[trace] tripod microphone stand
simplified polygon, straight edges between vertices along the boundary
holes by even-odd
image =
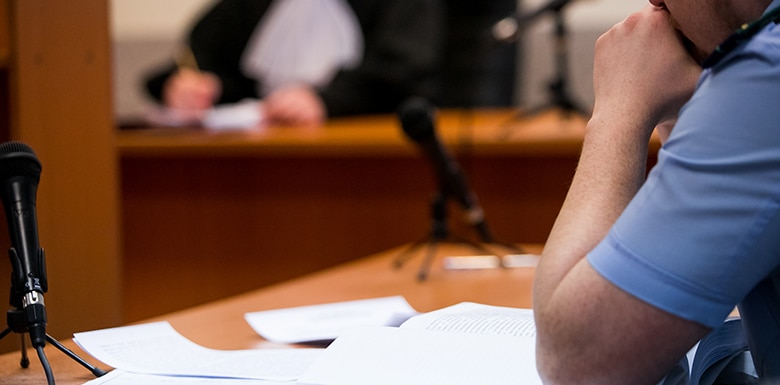
[[[426,281],[429,271],[437,250],[437,246],[443,243],[458,243],[468,245],[478,252],[491,255],[497,254],[485,245],[491,244],[500,245],[516,254],[522,252],[517,246],[497,242],[493,239],[484,221],[473,222],[466,218],[479,236],[481,242],[476,242],[452,233],[449,228],[447,211],[446,207],[447,201],[444,194],[436,193],[431,201],[431,228],[428,236],[424,239],[414,243],[402,251],[393,262],[395,268],[400,268],[406,262],[413,257],[418,249],[425,247],[425,253],[423,261],[417,274],[417,280]]]
[[[525,115],[533,115],[552,108],[558,108],[567,119],[573,114],[578,114],[585,117],[590,116],[590,111],[578,104],[570,94],[569,82],[569,35],[565,20],[563,9],[569,2],[569,0],[554,0],[547,6],[552,13],[555,23],[554,39],[555,43],[554,47],[555,53],[555,75],[548,85],[551,97],[550,105],[530,109]]]
[[[428,246],[426,256],[418,273],[418,280],[423,281],[427,278],[429,267],[435,255],[436,247],[441,242],[450,240],[469,244],[479,251],[493,254],[480,244],[456,237],[450,234],[447,218],[447,203],[450,198],[458,202],[466,212],[466,220],[477,232],[483,243],[495,243],[484,219],[484,213],[475,194],[469,187],[464,174],[455,160],[449,153],[436,134],[435,125],[435,108],[427,100],[420,98],[410,98],[399,109],[399,118],[401,127],[408,138],[415,143],[432,164],[438,184],[438,189],[431,202],[432,227],[428,239],[416,243],[399,255],[394,262],[395,268],[400,268],[412,255],[413,251],[424,245]],[[518,250],[510,245],[509,249]]]
[[[27,353],[27,349],[25,335],[28,331],[26,318],[23,310],[16,308],[12,308],[7,311],[7,328],[0,332],[0,340],[7,336],[12,332],[20,335],[21,345],[21,353],[20,366],[25,369],[29,367],[30,362]],[[45,334],[46,341],[88,370],[97,377],[103,376],[106,372],[101,369],[91,365],[71,350],[66,347],[48,334]],[[54,384],[53,374],[42,347],[35,347],[49,383]]]
[[[24,274],[22,266],[24,262],[19,258],[16,249],[12,247],[9,252],[12,267],[10,297],[11,308],[7,311],[7,327],[0,334],[0,339],[4,338],[13,332],[21,336],[21,353],[20,366],[25,369],[29,367],[25,334],[29,335],[32,347],[36,350],[49,385],[55,384],[54,376],[44,350],[46,341],[84,367],[97,377],[103,376],[106,372],[88,363],[58,341],[46,333],[47,319],[43,293],[48,289],[44,250],[38,247],[36,254],[36,263],[39,269],[34,273]]]
[[[576,114],[587,118],[591,115],[591,111],[576,102],[570,93],[569,80],[569,34],[564,15],[564,8],[569,4],[571,0],[551,0],[550,2],[529,14],[509,17],[500,21],[494,26],[493,35],[497,40],[511,42],[519,39],[522,31],[526,29],[529,25],[548,12],[552,12],[555,24],[554,33],[554,66],[555,72],[554,77],[548,84],[550,100],[545,104],[527,109],[518,113],[512,120],[524,117],[534,116],[551,109],[556,109],[567,119]]]

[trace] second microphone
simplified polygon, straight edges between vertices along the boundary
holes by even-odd
[[[417,144],[421,151],[428,159],[432,163],[442,199],[452,198],[462,206],[466,213],[467,220],[476,230],[482,242],[489,243],[494,241],[485,221],[484,213],[474,192],[470,189],[463,171],[438,138],[435,128],[435,114],[436,110],[427,100],[420,98],[412,98],[403,103],[399,110],[399,119],[403,130],[407,137]]]

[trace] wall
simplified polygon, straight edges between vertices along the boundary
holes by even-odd
[[[192,18],[206,6],[215,1],[213,0],[111,0],[112,35],[118,39],[157,37],[165,37],[178,36],[186,29]]]
[[[144,72],[172,57],[194,17],[215,0],[111,0],[114,68],[115,115],[122,119],[132,119],[143,113],[147,101],[142,90],[140,78]],[[633,11],[647,4],[647,0],[581,0],[569,2],[564,11],[570,35],[569,43],[570,63],[569,73],[572,98],[589,108],[592,104],[592,51],[595,41],[601,33]],[[541,17],[528,28],[523,39],[524,47],[519,65],[522,70],[518,80],[518,106],[531,107],[545,104],[550,99],[547,86],[554,74],[553,28],[552,15],[548,13]],[[547,4],[549,0],[521,0],[522,8],[525,12],[531,12]]]
[[[141,87],[141,78],[146,71],[171,59],[194,18],[215,0],[110,0],[111,10],[111,30],[113,42],[113,58],[114,106],[115,116],[122,120],[132,120],[142,114],[148,102]]]
[[[593,103],[592,71],[593,49],[595,42],[601,34],[633,12],[649,2],[645,0],[582,0],[570,2],[564,9],[565,25],[568,30],[569,82],[572,99],[590,110]],[[555,26],[552,13],[547,13],[530,26],[524,39],[524,51],[521,55],[520,65],[523,70],[519,80],[518,91],[519,97],[518,104],[528,108],[532,108],[548,104],[550,94],[548,88],[549,83],[555,76],[555,60],[554,44]],[[530,13],[549,3],[552,0],[523,0],[523,10]]]

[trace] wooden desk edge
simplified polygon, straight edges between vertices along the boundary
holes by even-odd
[[[414,144],[404,137],[395,117],[387,115],[335,119],[318,131],[305,131],[288,127],[273,127],[250,131],[219,132],[193,128],[161,128],[122,130],[117,133],[117,146],[122,157],[188,156],[277,156],[284,155],[307,156],[410,156],[417,153]],[[585,121],[579,118],[564,118],[553,111],[530,118],[512,120],[517,113],[514,109],[482,109],[473,111],[446,110],[441,113],[437,126],[440,139],[457,154],[471,153],[486,156],[525,155],[529,156],[578,155]]]

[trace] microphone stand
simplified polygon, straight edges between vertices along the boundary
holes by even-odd
[[[29,367],[30,362],[27,353],[27,348],[24,334],[27,334],[27,322],[24,311],[18,308],[12,308],[7,311],[7,328],[0,332],[0,340],[11,333],[18,333],[21,337],[21,353],[20,366],[25,369]],[[101,369],[91,365],[71,350],[66,347],[48,334],[46,334],[46,341],[88,370],[98,378],[107,373]],[[36,348],[38,355],[47,377],[49,384],[54,384],[54,378],[49,364],[42,347]]]
[[[548,103],[519,112],[513,119],[536,115],[550,109],[558,109],[564,118],[570,118],[574,113],[586,118],[591,115],[591,111],[583,107],[571,97],[569,87],[569,34],[566,24],[563,10],[570,0],[551,0],[550,2],[529,14],[520,16],[517,20],[516,25],[512,27],[516,31],[506,36],[497,37],[506,41],[518,38],[519,33],[541,16],[552,11],[555,23],[554,33],[555,69],[555,75],[548,85],[548,89],[552,98]]]
[[[487,226],[484,222],[472,223],[475,230],[481,239],[482,243],[475,242],[451,233],[449,229],[447,210],[447,195],[440,191],[433,196],[430,206],[431,210],[431,229],[429,235],[424,239],[414,243],[402,251],[397,256],[393,263],[396,269],[401,268],[403,264],[413,257],[415,251],[424,246],[426,247],[424,258],[417,275],[418,282],[427,280],[430,267],[436,254],[437,246],[441,243],[459,243],[468,245],[479,252],[491,255],[496,255],[496,253],[488,249],[484,244],[498,244],[519,254],[522,250],[514,245],[506,244],[494,241],[487,228]]]

